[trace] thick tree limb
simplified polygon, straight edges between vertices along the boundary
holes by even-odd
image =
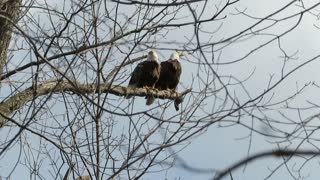
[[[32,86],[14,95],[4,102],[0,103],[0,128],[4,126],[8,120],[4,117],[7,117],[30,101],[40,96],[49,95],[50,93],[71,92],[78,94],[98,93],[97,84],[82,84],[78,82],[60,81],[56,80],[40,84],[36,87]],[[99,89],[100,93],[109,93],[118,96],[141,96],[141,97],[149,95],[154,96],[155,98],[176,100],[177,99],[183,99],[181,98],[192,90],[188,89],[181,93],[173,93],[166,90],[162,91],[152,90],[148,90],[143,88],[139,88],[133,89],[121,86],[111,85],[109,83],[100,84]]]

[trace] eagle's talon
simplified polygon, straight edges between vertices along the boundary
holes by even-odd
[[[178,92],[174,91],[176,90],[170,89],[170,93],[172,94],[176,94]]]
[[[159,91],[157,88],[153,87],[151,87],[151,89],[157,92]]]
[[[131,78],[129,82],[129,86],[133,84],[137,84],[140,85],[136,88],[144,88],[147,93],[146,97],[147,99],[146,105],[151,105],[154,101],[155,97],[153,97],[149,92],[154,92],[158,93],[160,89],[161,90],[165,91],[164,93],[169,96],[174,96],[174,98],[180,98],[178,93],[175,90],[179,82],[181,73],[181,68],[180,57],[184,55],[182,52],[176,52],[172,53],[169,60],[161,62],[159,65],[157,53],[152,49],[148,54],[147,60],[138,64],[132,73]],[[179,100],[175,100],[175,107],[178,111]],[[151,73],[151,76],[147,75],[147,73]],[[152,86],[148,87],[147,84]]]

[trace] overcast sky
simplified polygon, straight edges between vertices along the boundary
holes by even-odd
[[[298,27],[286,35],[250,55],[240,62],[224,65],[217,65],[213,68],[222,76],[234,76],[243,81],[253,73],[253,75],[243,83],[251,97],[255,97],[265,91],[271,77],[273,77],[271,83],[278,81],[282,70],[286,73],[306,61],[319,54],[319,29],[314,26],[320,25],[316,15],[305,13]],[[181,150],[184,145],[172,148],[180,151],[177,156],[183,159],[185,163],[195,168],[221,170],[254,153],[278,148],[278,144],[272,143],[279,139],[266,137],[258,134],[241,125],[226,127],[219,127],[225,123],[219,123],[211,126],[199,135],[189,140],[190,144]],[[216,42],[239,32],[259,20],[242,15],[236,15],[240,10],[254,17],[265,17],[291,1],[265,0],[241,0],[237,5],[225,11],[221,16],[226,15],[227,19],[203,24],[202,29],[208,31],[213,31],[221,25],[221,29],[216,33],[210,33],[200,32],[201,43],[209,41]],[[320,175],[317,159],[310,161],[302,168],[300,176],[297,172],[289,174],[301,167],[302,159],[296,158],[288,163],[289,172],[284,165],[269,178],[271,171],[284,161],[272,158],[266,158],[247,165],[232,173],[233,178],[238,180],[253,179],[294,179],[293,176],[299,179],[317,179]],[[291,18],[278,24],[256,36],[249,36],[236,40],[228,46],[228,42],[216,46],[217,49],[224,47],[221,51],[215,53],[219,55],[219,63],[225,63],[233,61],[244,56],[256,47],[264,43],[285,31],[296,23],[298,18]],[[311,83],[320,84],[318,70],[320,59],[303,67],[289,77],[265,97],[273,97],[274,103],[290,96],[306,84]],[[174,29],[166,34],[165,38],[161,39],[162,34],[154,35],[157,40],[153,45],[159,54],[161,60],[167,59],[174,49],[181,49],[186,48],[184,44],[193,32],[193,26]],[[190,179],[210,179],[214,177],[214,173],[194,173],[180,167],[174,167],[167,171],[150,173],[146,175],[144,179]],[[186,88],[193,86],[194,90],[203,88],[190,80],[197,74],[196,66],[191,62],[204,61],[191,53],[182,59],[183,70],[178,90],[182,91]],[[317,96],[319,89],[310,87],[298,95],[296,99],[290,101],[290,106],[308,107],[310,102],[320,104],[320,98]],[[262,132],[273,135],[280,135],[269,127],[259,122],[253,121],[248,117],[244,117],[241,122]],[[298,2],[273,18],[281,18],[303,11]],[[238,101],[243,103],[250,98],[240,86],[230,87],[231,92],[237,94]],[[8,155],[0,164],[1,169],[9,162],[16,158],[17,149],[12,149]],[[279,41],[283,50],[294,58],[283,67],[284,55],[279,46]],[[137,98],[135,103],[137,111],[144,108],[145,99]],[[283,117],[276,111],[265,113],[281,122]],[[290,145],[283,142],[282,147],[288,146],[294,148],[303,140],[293,140]],[[288,111],[286,115],[298,120],[299,114],[295,111]],[[188,9],[184,7],[179,15],[182,17],[191,15]],[[119,13],[131,13],[130,6],[123,6]],[[318,1],[303,1],[305,8],[314,5]],[[211,109],[214,99],[206,99],[207,108]],[[316,113],[316,111],[302,113],[303,119]],[[314,149],[311,145],[303,142],[302,149]],[[206,8],[204,16],[212,16],[212,9]],[[262,28],[267,26],[273,21],[267,21],[256,28]],[[289,132],[294,128],[290,126],[278,127]],[[200,14],[201,5],[191,4]],[[29,14],[37,14],[39,9],[30,9]],[[209,1],[207,6],[212,8],[216,1]],[[58,7],[59,3],[52,1],[47,1]],[[5,94],[8,87],[4,87],[1,93]],[[178,42],[169,44],[161,43],[166,41]],[[319,7],[311,11],[317,14]],[[22,174],[15,174],[12,178],[17,178]],[[7,131],[0,130],[0,134],[6,134]],[[55,107],[58,113],[60,107]],[[202,115],[198,110],[197,115]],[[312,121],[316,125],[320,125],[316,122]],[[211,57],[210,53],[205,56]],[[9,165],[6,170],[10,170]]]

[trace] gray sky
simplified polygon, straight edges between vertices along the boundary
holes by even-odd
[[[244,85],[252,98],[264,92],[272,75],[273,77],[271,83],[278,81],[281,75],[282,67],[285,74],[302,63],[319,54],[319,42],[318,38],[319,30],[314,25],[320,25],[318,20],[313,14],[305,13],[301,22],[298,27],[278,41],[274,41],[258,51],[250,55],[240,62],[226,65],[218,65],[213,68],[222,76],[234,76],[241,80],[245,79],[253,72],[252,77],[245,81]],[[228,124],[224,122],[212,125],[202,133],[189,141],[189,145],[179,152],[178,156],[191,166],[201,168],[223,169],[243,158],[254,153],[278,148],[277,144],[270,142],[275,142],[279,139],[267,138],[251,131],[247,128],[239,125],[228,127],[218,127]],[[316,179],[319,175],[317,159],[312,160],[302,167],[300,177],[297,172],[290,174],[284,165],[269,178],[270,172],[284,161],[271,158],[264,158],[236,171],[231,175],[237,180],[254,179],[294,179],[292,175],[299,179]],[[230,44],[226,43],[215,46],[215,50],[224,47],[221,51],[215,52],[215,58],[220,54],[219,62],[224,63],[233,61],[245,55],[258,45],[262,44],[286,30],[296,22],[298,18],[293,18],[286,21],[280,22],[272,28],[262,31],[260,35],[254,36],[247,36]],[[212,32],[221,25],[221,29],[216,33],[210,33],[200,32],[200,42],[215,42],[237,33],[257,21],[242,15],[233,15],[237,12],[235,8],[230,8],[222,14],[227,16],[227,19],[201,25],[204,31]],[[316,60],[291,75],[281,84],[265,96],[274,97],[271,102],[276,102],[290,96],[307,83],[314,83],[319,84],[318,67],[320,67],[320,61]],[[154,44],[161,60],[165,60],[173,51],[166,48],[182,49],[193,32],[193,25],[185,28],[179,28],[168,31],[165,38],[161,39],[162,34],[156,34]],[[247,0],[242,0],[236,7],[240,11],[244,11],[251,16],[262,17],[278,9],[290,1],[265,0],[261,1]],[[166,171],[147,174],[144,179],[188,179],[211,179],[214,174],[202,174],[190,172],[181,168],[173,168]],[[178,88],[181,91],[191,86],[195,89],[202,89],[196,83],[192,84],[191,78],[196,75],[196,66],[190,62],[204,61],[198,55],[190,54],[182,59],[183,71],[180,84]],[[301,93],[294,99],[288,102],[291,107],[308,107],[310,101],[319,105],[318,88],[310,87]],[[246,115],[240,120],[244,125],[252,126],[259,131],[275,135],[279,135],[268,126],[258,121],[253,121]],[[13,148],[5,158],[1,160],[0,167],[4,172],[10,170],[12,166],[4,166],[8,163],[13,161],[18,150]],[[242,88],[238,86],[230,86],[230,92],[237,94],[238,101],[243,103],[249,99]],[[280,18],[299,12],[303,9],[296,4],[273,18]],[[304,161],[300,158],[295,158],[287,164],[291,172],[298,169]],[[265,113],[277,120],[286,122],[278,111],[266,111]],[[293,55],[294,59],[289,61],[284,68],[283,67],[284,58],[278,42],[280,42],[281,48],[289,55]],[[145,101],[143,98],[136,98],[134,107],[136,111],[143,109]],[[303,140],[295,138],[290,145],[286,143],[279,144],[280,148],[287,146],[294,148]],[[299,117],[297,111],[282,111],[289,117],[298,121]],[[212,16],[212,8],[215,2],[210,0],[204,16]],[[290,126],[282,126],[274,124],[278,128],[289,132],[296,127]],[[214,99],[208,98],[203,103],[207,104],[206,108],[211,109]],[[303,111],[302,117],[306,118],[317,112],[314,111]],[[182,17],[190,15],[186,7],[178,14]],[[309,7],[318,1],[303,1],[305,7]],[[131,13],[130,7],[124,6],[120,13]],[[307,142],[300,147],[304,149],[315,149]],[[258,28],[267,27],[273,21],[269,21],[261,24]],[[8,88],[4,86],[1,93],[9,93]],[[167,117],[171,116],[174,111],[168,110]],[[26,170],[20,174],[16,174],[11,178],[16,179]],[[167,41],[178,42],[169,44],[160,43]],[[29,13],[37,13],[36,9],[31,9]],[[174,150],[179,150],[184,146],[177,146]],[[320,125],[316,120],[309,123]],[[0,134],[4,135],[8,132],[1,130]],[[195,113],[201,117],[201,110]],[[55,107],[57,112],[61,111],[59,107]],[[54,1],[48,1],[58,7]],[[211,55],[207,53],[206,57],[210,59]],[[315,9],[312,13],[318,13]],[[40,16],[40,20],[46,20]],[[163,103],[159,99],[157,103]],[[204,72],[200,76],[205,76]],[[304,135],[299,134],[302,138]],[[276,107],[281,108],[281,105]]]

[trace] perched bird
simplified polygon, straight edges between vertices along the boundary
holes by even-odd
[[[162,62],[161,63],[161,68],[160,77],[155,86],[156,89],[163,90],[170,90],[174,92],[179,82],[181,73],[182,71],[180,60],[180,57],[185,55],[181,52],[175,52],[173,53],[172,53],[169,60]],[[179,104],[177,99],[175,102],[175,108],[178,112],[179,109],[178,104]]]
[[[160,65],[158,61],[158,57],[156,51],[152,50],[148,53],[147,58],[147,60],[139,63],[135,68],[133,72],[132,73],[131,78],[128,85],[128,88],[154,88],[154,87],[160,76]],[[150,96],[145,97],[147,98],[146,104],[149,105],[154,101],[154,97]],[[132,96],[130,96],[126,98],[130,98]]]

